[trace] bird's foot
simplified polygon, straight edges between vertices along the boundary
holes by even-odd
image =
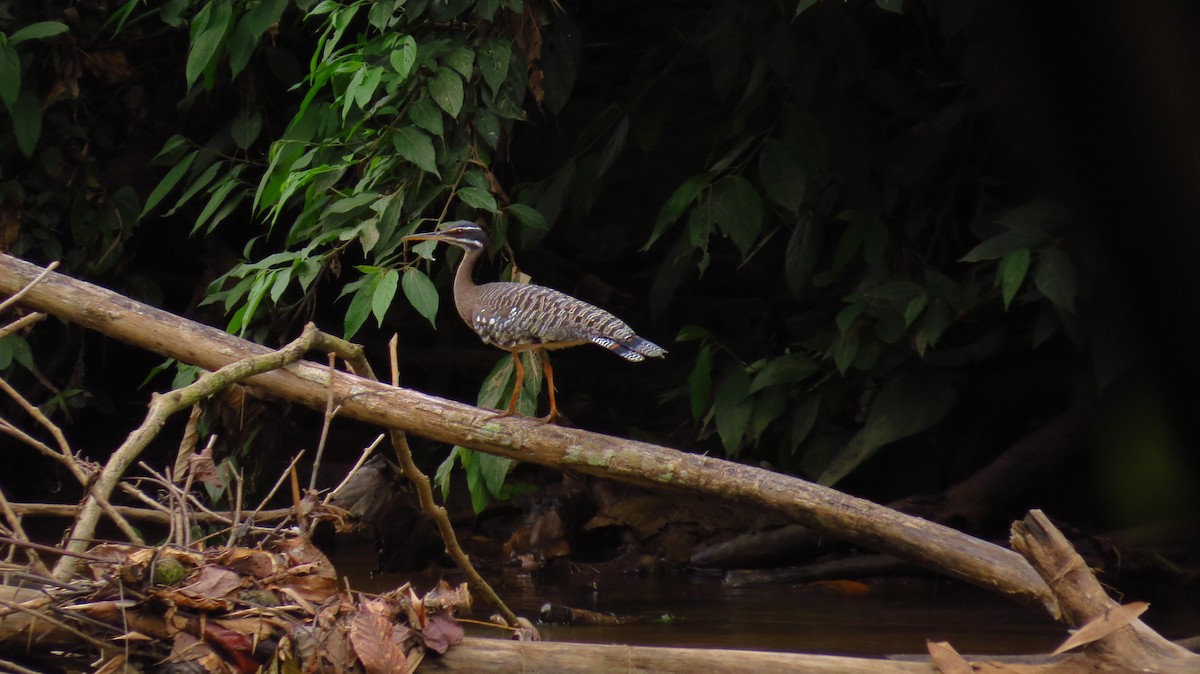
[[[515,416],[515,410],[511,409],[507,409],[509,410],[500,411],[488,417],[486,420],[490,421],[498,419],[511,417]]]
[[[535,423],[539,425],[550,424],[556,424],[561,415],[556,410],[552,410],[550,413],[543,417],[534,418]]]

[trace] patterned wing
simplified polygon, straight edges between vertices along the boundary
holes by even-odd
[[[526,345],[545,345],[550,348],[593,342],[631,361],[640,361],[647,357],[659,357],[667,352],[657,345],[637,336],[629,326],[608,312],[558,291],[541,286],[501,282],[482,285],[471,320],[472,327],[485,342],[502,348],[511,349]]]

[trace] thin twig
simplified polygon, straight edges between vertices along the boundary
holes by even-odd
[[[53,261],[45,267],[43,271],[20,290],[2,302],[0,302],[0,312],[6,310],[11,306],[16,303],[35,286],[43,280],[59,266],[59,261]]]
[[[435,502],[429,478],[418,468],[414,460],[405,433],[390,428],[389,435],[399,462],[405,476],[415,487],[422,510],[433,519],[438,528],[448,553],[468,579],[476,594],[498,611],[510,627],[516,628],[520,626],[517,616],[506,605],[491,586],[483,579],[460,546],[445,508]],[[392,378],[392,386],[399,386],[399,373],[397,352],[398,336],[394,335],[389,342],[389,348]]]
[[[233,520],[229,528],[230,532],[227,547],[233,548],[237,540],[237,534],[240,523],[242,503],[243,499],[243,471],[239,469],[234,475],[235,484],[234,501]]]
[[[0,419],[0,431],[7,433],[23,441],[64,466],[86,490],[93,479],[93,472],[80,465],[69,445],[61,429],[4,380],[0,377],[0,388],[30,415],[49,431],[59,445],[60,451],[56,452],[44,443],[34,438],[6,420]],[[105,496],[97,498],[98,506],[117,526],[129,540],[138,544],[145,543],[139,533],[121,516]]]
[[[0,606],[29,615],[34,622],[43,621],[51,623],[55,628],[69,633],[82,640],[87,642],[102,652],[121,649],[106,642],[99,640],[68,623],[51,616],[47,612],[34,610],[6,600],[0,599]]]
[[[169,523],[169,508],[153,500],[129,486],[122,483],[123,490],[146,503],[153,509],[130,506],[114,506],[126,519],[142,521],[165,525]],[[13,502],[11,507],[19,515],[27,517],[74,518],[82,508],[80,504],[54,504]],[[194,521],[229,525],[232,521],[232,513],[228,511],[203,511],[192,514]],[[257,514],[258,519],[264,521],[274,521],[290,518],[291,508],[277,508],[262,511]]]
[[[20,517],[12,508],[2,489],[0,489],[0,508],[8,522],[15,539],[29,542],[30,540],[23,528]],[[24,547],[25,551],[35,571],[40,574],[49,575],[50,571],[45,565],[35,549]]]
[[[76,553],[65,549],[38,543],[26,540],[24,541],[4,536],[0,536],[0,543],[6,543],[12,545],[26,547],[50,554],[75,557],[75,558],[98,562],[112,562],[113,560],[85,553]]]
[[[90,539],[94,534],[100,511],[99,502],[105,499],[113,492],[127,469],[159,432],[171,415],[196,403],[232,384],[265,372],[281,368],[300,359],[322,335],[312,323],[306,325],[301,336],[283,348],[274,352],[245,358],[202,376],[194,383],[166,394],[152,396],[149,412],[143,422],[112,455],[84,500],[83,508],[71,533],[72,539]],[[55,576],[60,578],[72,576],[76,563],[70,556],[60,559],[54,570]],[[75,549],[82,544],[77,540],[71,540],[68,545]]]
[[[4,337],[42,320],[46,318],[47,314],[36,312],[22,317],[12,322],[0,329],[0,338]]]
[[[255,509],[248,516],[246,521],[253,522],[258,518],[260,512],[265,508],[267,503],[272,499],[281,487],[283,483],[294,470],[294,468],[298,462],[305,454],[305,450],[300,450],[281,474],[273,486]],[[290,513],[291,509],[285,509]]]
[[[321,503],[327,506],[357,473],[365,463],[376,447],[381,443],[386,434],[380,434],[368,447],[364,449],[359,458],[352,468],[341,482],[331,491],[326,496]]]
[[[335,379],[337,355],[331,352],[327,354],[329,372],[326,403],[322,427],[313,462],[308,490],[315,491],[317,478],[330,428],[333,420],[341,406],[334,403],[333,383]]]

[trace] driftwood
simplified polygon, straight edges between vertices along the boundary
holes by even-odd
[[[758,468],[581,430],[541,425],[520,418],[495,419],[493,412],[338,372],[332,374],[327,366],[301,360],[283,369],[266,372],[247,381],[276,395],[324,411],[331,386],[342,416],[519,460],[578,471],[642,485],[711,494],[741,505],[770,510],[834,537],[898,557],[948,575],[1057,613],[1046,584],[1018,554],[947,528],[806,481]],[[51,314],[134,345],[212,371],[247,357],[271,353],[267,348],[131,300],[116,293],[53,272],[19,299],[22,305]],[[0,293],[15,294],[45,270],[7,255],[0,255]]]
[[[1200,657],[1167,640],[1137,619],[1116,622],[1118,616],[1128,612],[1111,599],[1086,563],[1062,534],[1041,511],[1034,510],[1012,527],[1011,542],[1014,548],[1027,558],[1038,572],[1051,586],[1065,623],[1077,629],[1076,638],[1093,626],[1094,640],[1082,642],[1083,652],[1060,665],[1063,672],[1102,671],[1120,672],[1151,671],[1166,674],[1200,673]]]

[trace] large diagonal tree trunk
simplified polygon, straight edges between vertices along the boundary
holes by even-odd
[[[277,396],[323,411],[330,385],[340,405],[342,416],[522,461],[567,469],[651,487],[711,494],[741,505],[772,511],[836,538],[906,559],[928,568],[1044,608],[1057,618],[1059,612],[1044,582],[1017,553],[924,520],[796,478],[755,467],[580,430],[539,424],[520,418],[495,419],[493,412],[338,372],[330,383],[328,366],[305,361],[248,380]],[[210,370],[270,350],[219,330],[131,300],[116,293],[52,272],[21,299],[22,305],[51,314],[144,349]],[[0,293],[13,294],[34,280],[44,270],[34,265],[0,253]]]

